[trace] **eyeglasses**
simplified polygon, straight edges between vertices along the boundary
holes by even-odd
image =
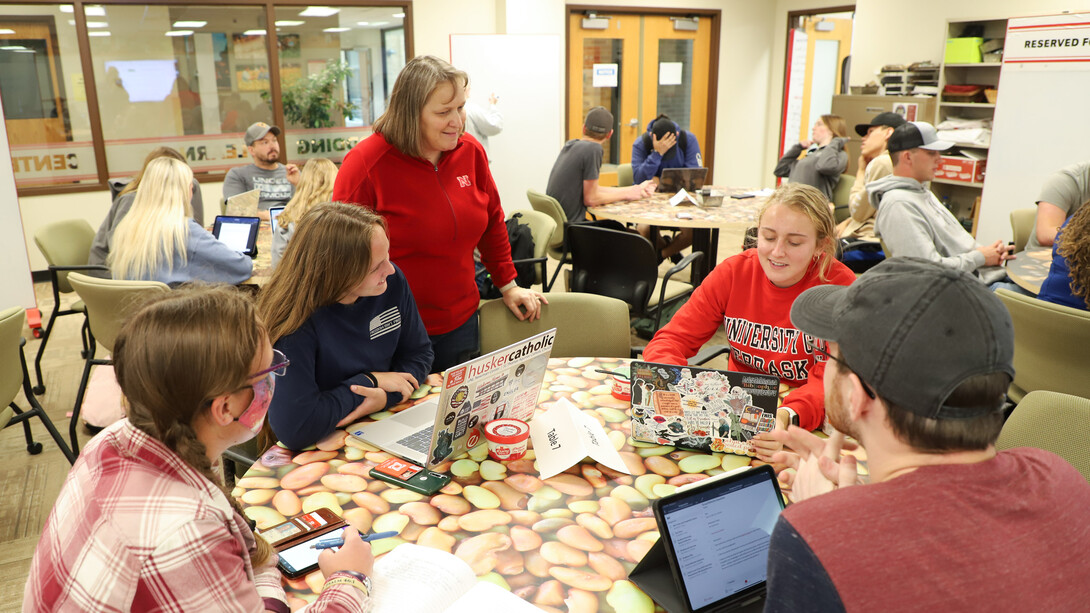
[[[278,376],[284,376],[286,373],[286,368],[290,365],[290,361],[280,350],[273,349],[273,358],[271,366],[254,374],[250,375],[251,379],[259,377],[263,375],[272,374]]]
[[[876,394],[867,384],[859,374],[841,358],[834,356],[826,350],[821,348],[815,344],[813,347],[814,351],[838,363],[843,368],[856,376],[859,380],[862,387],[869,398],[876,399]]]

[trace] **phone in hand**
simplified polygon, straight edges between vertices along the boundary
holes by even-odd
[[[279,552],[279,558],[278,567],[285,576],[292,579],[304,576],[317,569],[319,556],[324,549],[317,549],[313,547],[317,543],[328,538],[341,537],[347,526],[342,523],[339,527],[327,532],[313,535],[308,539],[297,543]]]

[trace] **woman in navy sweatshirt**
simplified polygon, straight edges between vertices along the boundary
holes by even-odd
[[[390,246],[383,218],[366,208],[336,203],[317,205],[303,216],[274,274],[260,294],[258,307],[275,348],[284,353],[292,365],[285,376],[278,378],[276,392],[267,417],[275,438],[291,449],[301,449],[312,445],[338,428],[358,421],[364,416],[402,401],[426,378],[434,356],[430,341],[403,273],[389,259]]]

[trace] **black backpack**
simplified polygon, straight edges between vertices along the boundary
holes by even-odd
[[[511,247],[511,257],[514,262],[517,275],[515,281],[519,287],[530,288],[535,280],[534,262],[526,261],[534,259],[535,245],[530,226],[518,223],[522,217],[522,213],[515,213],[506,221],[508,237]],[[478,260],[476,264],[476,279],[481,299],[492,299],[501,297],[499,290],[492,281],[486,269]]]

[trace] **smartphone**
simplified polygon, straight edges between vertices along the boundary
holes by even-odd
[[[342,526],[345,522],[331,510],[323,507],[311,512],[294,517],[286,521],[259,532],[272,546],[277,551],[291,546],[294,542],[307,539],[309,533],[324,534],[337,527]]]
[[[423,495],[432,495],[450,482],[451,476],[427,470],[411,462],[398,458],[390,458],[370,470],[370,475],[375,478]]]
[[[283,575],[293,579],[306,575],[318,568],[318,558],[323,550],[313,548],[313,545],[320,541],[330,538],[342,537],[343,532],[347,526],[341,523],[340,528],[314,535],[307,539],[289,547],[279,552],[279,559],[278,566]]]
[[[734,199],[744,199],[753,198],[755,194],[747,193],[740,193],[736,194],[732,194],[730,197]]]

